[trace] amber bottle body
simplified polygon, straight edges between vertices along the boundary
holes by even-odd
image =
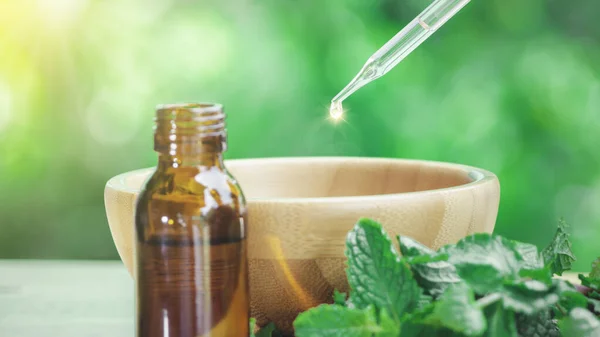
[[[246,246],[246,206],[241,188],[224,167],[222,156],[225,145],[223,114],[220,106],[201,104],[163,106],[157,110],[155,134],[155,150],[160,154],[158,167],[141,192],[136,207],[136,312],[137,320],[136,333],[138,337],[248,337],[249,306]]]

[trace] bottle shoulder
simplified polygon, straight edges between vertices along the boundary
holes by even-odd
[[[183,169],[160,171],[156,170],[146,183],[140,193],[140,201],[161,200],[169,200],[172,202],[197,203],[204,206],[211,205],[215,207],[228,205],[245,210],[245,199],[242,191],[236,180],[226,170],[215,167],[201,168],[194,170],[181,170]]]
[[[241,190],[233,178],[224,171],[207,169],[194,171],[188,170],[172,170],[164,172],[154,172],[139,195],[136,207],[135,219],[138,241],[167,240],[193,243],[203,237],[214,242],[226,242],[244,239],[247,217],[247,209]]]

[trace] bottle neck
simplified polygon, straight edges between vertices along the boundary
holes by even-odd
[[[176,104],[159,106],[156,113],[154,139],[154,149],[159,155],[158,169],[166,169],[205,166],[203,167],[217,167],[224,168],[223,161],[223,153],[226,149],[226,137],[224,116],[221,105],[207,104]]]
[[[223,158],[222,154],[205,154],[193,156],[174,156],[166,154],[159,154],[158,159],[158,169],[163,170],[177,168],[202,167],[216,167],[224,169],[224,165]]]

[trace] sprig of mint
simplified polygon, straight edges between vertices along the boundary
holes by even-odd
[[[545,265],[549,266],[554,274],[558,275],[562,275],[563,272],[571,269],[572,264],[576,259],[573,254],[571,247],[571,243],[569,240],[568,226],[564,220],[565,219],[559,219],[558,229],[551,244],[544,249],[542,253]]]
[[[401,256],[379,223],[369,219],[361,219],[349,233],[346,240],[347,274],[351,290],[349,295],[335,292],[333,305],[324,304],[300,314],[294,323],[296,337],[332,337],[336,336],[365,337],[465,337],[469,336],[502,337],[600,337],[600,321],[588,308],[600,305],[600,259],[593,264],[592,271],[588,276],[580,276],[586,286],[583,296],[582,290],[565,281],[551,278],[553,274],[560,275],[569,269],[575,258],[572,252],[566,223],[561,220],[553,240],[541,253],[534,245],[509,240],[497,235],[475,234],[435,251],[408,237],[398,237]]]

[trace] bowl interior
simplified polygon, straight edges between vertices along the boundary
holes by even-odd
[[[257,159],[231,160],[226,162],[227,167],[240,183],[246,195],[251,199],[323,198],[382,195],[444,189],[464,185],[480,180],[485,176],[482,172],[466,166],[432,162],[371,158],[274,158],[270,159]],[[143,169],[117,177],[111,183],[114,188],[138,192],[153,169]]]

